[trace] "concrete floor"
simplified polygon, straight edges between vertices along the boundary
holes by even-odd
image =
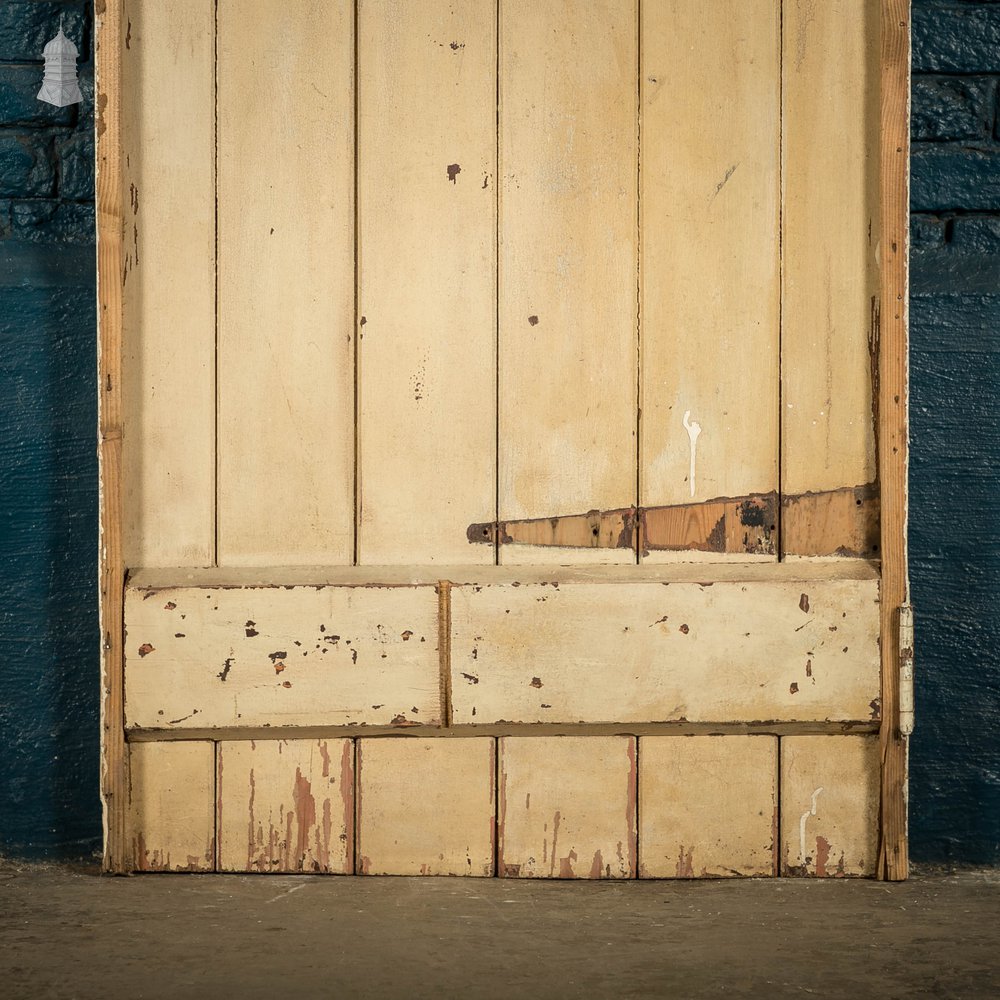
[[[0,863],[0,997],[20,998],[237,998],[312,997],[501,998],[770,998],[811,996],[853,1000],[928,997],[974,999],[1000,997],[1000,871],[920,872],[907,884],[790,880],[611,883],[576,883],[500,880],[185,875],[102,878],[90,869]]]

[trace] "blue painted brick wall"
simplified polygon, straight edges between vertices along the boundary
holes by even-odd
[[[911,754],[911,849],[915,858],[1000,863],[1000,635],[995,601],[1000,590],[1000,493],[997,470],[1000,466],[1000,4],[956,0],[915,0],[913,14],[911,249],[911,476],[910,543],[913,599],[917,617],[917,728]]]
[[[0,854],[69,856],[89,852],[99,841],[96,578],[95,341],[91,17],[82,0],[0,0],[0,753]],[[918,728],[912,751],[912,849],[916,859],[1000,862],[1000,636],[994,604],[1000,585],[1000,518],[997,514],[1000,294],[1000,2],[914,0],[912,287],[912,383],[911,556],[918,625]],[[60,19],[80,50],[84,105],[56,110],[36,101],[42,45],[55,33]]]
[[[101,830],[98,788],[98,633],[96,607],[97,491],[96,483],[95,310],[92,23],[88,3],[0,0],[0,752],[0,854],[82,856],[97,847]],[[58,109],[36,100],[42,73],[41,48],[57,32],[61,16],[65,32],[81,50],[79,65],[84,104]]]

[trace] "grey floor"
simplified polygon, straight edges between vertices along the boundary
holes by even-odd
[[[232,998],[384,997],[539,998],[738,997],[907,998],[911,997],[1000,998],[1000,871],[920,871],[907,883],[778,880],[677,882],[581,883],[501,880],[188,875],[104,878],[91,869],[0,862],[0,998]]]

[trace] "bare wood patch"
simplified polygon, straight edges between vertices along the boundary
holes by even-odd
[[[873,559],[879,557],[880,529],[880,499],[877,484],[866,485],[812,494],[808,493],[782,499],[782,546],[784,555],[809,556],[833,556]]]
[[[637,529],[640,552],[647,554],[655,551],[771,558],[777,553],[779,496],[775,491],[734,497],[720,497],[694,503],[642,508],[624,508],[555,517],[472,524],[466,529],[469,543],[571,548],[634,548]],[[784,553],[789,555],[876,558],[878,553],[879,501],[876,485],[870,484],[780,498]]]

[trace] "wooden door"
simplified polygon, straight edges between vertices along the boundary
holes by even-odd
[[[98,142],[106,858],[108,870],[202,870],[616,878],[744,875],[905,877],[909,645],[898,640],[905,623],[907,2],[903,1],[463,0],[320,2],[209,0],[108,0],[99,14]]]

